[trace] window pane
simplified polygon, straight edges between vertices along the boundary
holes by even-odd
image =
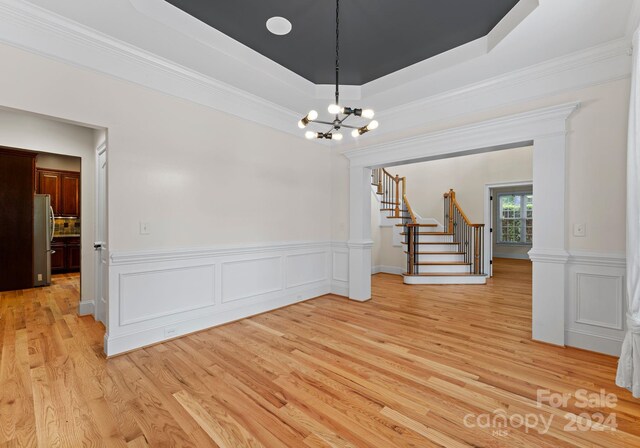
[[[532,243],[533,211],[533,194],[499,194],[499,216],[500,232],[498,236],[499,242],[506,243]]]

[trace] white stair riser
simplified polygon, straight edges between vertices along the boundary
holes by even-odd
[[[418,254],[418,262],[464,262],[464,254]]]
[[[404,276],[404,283],[412,285],[440,285],[463,284],[486,284],[486,277],[482,276]]]
[[[417,238],[419,243],[446,243],[453,242],[453,235],[421,235]],[[407,235],[402,235],[403,239],[402,242],[407,242]]]
[[[471,268],[467,265],[418,265],[418,273],[469,273]]]
[[[442,244],[425,244],[417,246],[419,252],[454,252],[459,251],[460,246],[455,244],[448,244],[444,243]]]
[[[418,238],[418,242],[453,242],[453,236],[451,235],[419,235]]]

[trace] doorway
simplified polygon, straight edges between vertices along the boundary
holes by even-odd
[[[59,252],[54,249],[53,269],[65,269],[59,275],[71,276],[76,268],[81,272],[81,278],[78,273],[76,298],[75,314],[90,315],[106,323],[106,314],[108,295],[96,293],[99,289],[106,292],[106,281],[101,280],[105,270],[103,265],[97,263],[98,253],[94,248],[98,235],[106,248],[107,234],[106,224],[99,229],[96,222],[107,223],[106,178],[103,182],[101,190],[98,180],[98,173],[106,173],[106,129],[99,127],[13,109],[0,108],[0,145],[11,147],[44,159],[48,166],[33,166],[33,178],[31,196],[36,192],[36,168],[44,172],[40,181],[54,190],[48,194],[57,198],[60,209],[54,222],[58,235],[63,234],[68,247]],[[75,162],[74,167],[51,164],[54,158]],[[56,187],[56,178],[47,172],[57,172],[60,180]],[[65,288],[71,292],[73,283],[66,282]],[[98,170],[100,154],[102,170]],[[101,260],[108,260],[105,253]],[[104,200],[98,201],[99,194]]]
[[[520,181],[498,182],[484,184],[484,220],[488,224],[485,229],[485,266],[489,267],[488,271],[489,277],[493,277],[494,258],[518,259],[525,260],[529,259],[528,253],[532,247],[533,205],[533,183],[530,179]],[[501,225],[500,218],[501,213],[505,215],[503,221],[513,220],[513,225],[506,227]],[[512,213],[509,209],[513,208],[516,201],[520,208]]]
[[[528,145],[533,145],[533,183],[536,187],[536,225],[533,230],[533,249],[528,253],[533,263],[532,339],[561,346],[565,346],[565,309],[567,277],[566,267],[569,257],[566,246],[565,194],[566,190],[566,156],[568,125],[568,117],[579,107],[579,103],[568,103],[474,123],[368,147],[360,147],[343,153],[349,160],[349,200],[349,296],[351,300],[364,301],[371,299],[371,208],[370,189],[372,168],[398,165],[465,154],[491,151]]]

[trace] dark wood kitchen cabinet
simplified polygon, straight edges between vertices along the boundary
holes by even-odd
[[[51,258],[51,269],[52,273],[58,273],[65,272],[66,268],[65,267],[66,254],[64,242],[59,242],[55,240],[51,244],[51,251],[52,249]]]
[[[49,194],[51,197],[51,205],[54,211],[54,216],[65,217],[80,217],[80,173],[67,171],[43,169],[37,169],[36,184],[36,192],[39,194]]]
[[[80,270],[81,257],[80,244],[79,239],[75,241],[71,241],[67,243],[66,252],[67,260],[66,266],[68,271],[72,272],[76,272]]]
[[[80,177],[79,173],[61,173],[61,201],[60,216],[79,217],[80,215]]]
[[[58,215],[60,201],[61,181],[61,177],[59,172],[47,171],[38,169],[36,179],[36,194],[50,194],[50,203],[55,215]]]
[[[51,256],[51,267],[52,273],[78,272],[80,270],[81,256],[81,252],[80,237],[55,237],[51,244],[51,248],[54,252]]]

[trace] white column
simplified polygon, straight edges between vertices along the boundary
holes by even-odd
[[[563,346],[565,342],[565,307],[566,285],[566,265],[569,255],[566,249],[566,189],[565,185],[566,169],[566,135],[562,134],[535,140],[533,152],[533,182],[534,206],[533,246],[529,254],[533,264],[532,338],[535,340]]]
[[[371,190],[371,169],[362,167],[350,167],[350,231],[348,244],[349,250],[349,298],[358,301],[365,301],[371,299],[371,250],[373,243],[371,236],[371,202],[370,198]]]

